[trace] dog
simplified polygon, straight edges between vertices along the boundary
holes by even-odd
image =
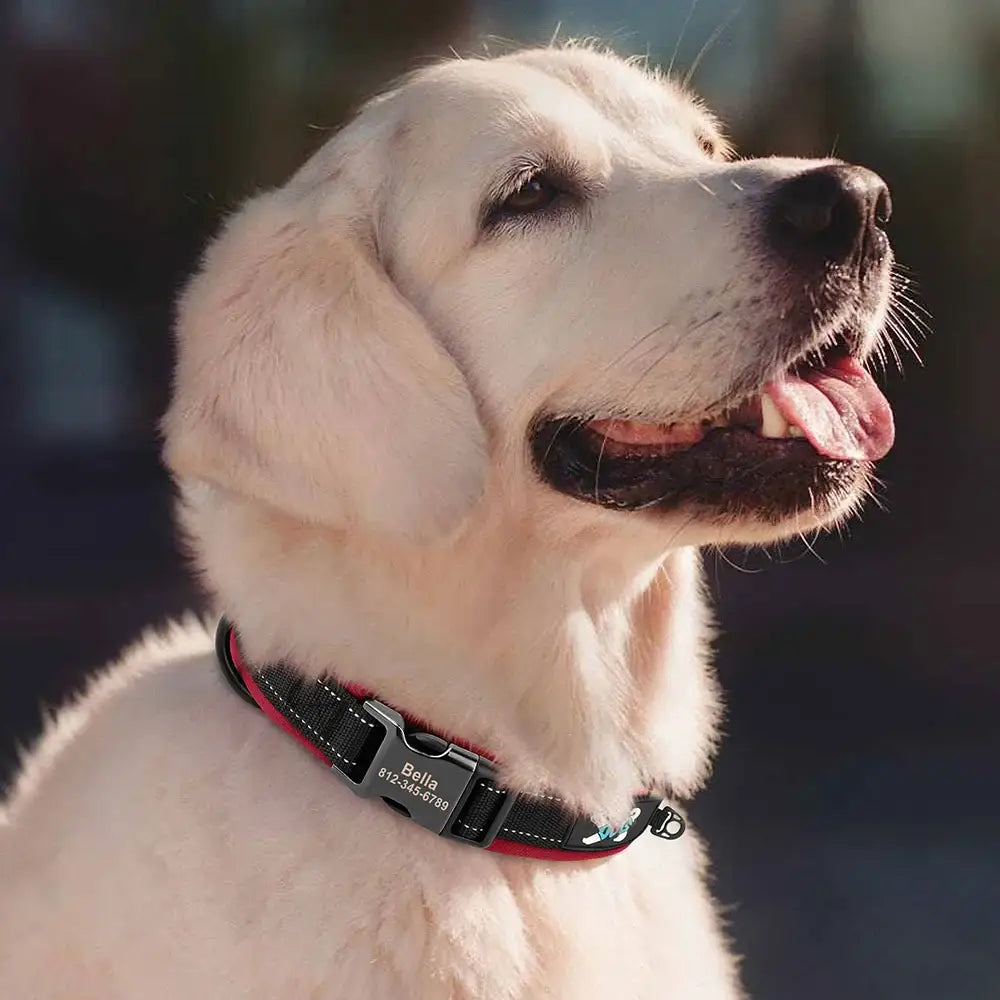
[[[280,188],[255,196],[227,221],[179,300],[174,394],[162,426],[184,534],[223,623],[217,657],[209,624],[190,619],[143,639],[50,724],[16,780],[0,828],[0,994],[13,1000],[211,997],[278,997],[526,1000],[616,995],[730,1000],[741,995],[738,970],[706,883],[706,857],[695,833],[638,836],[641,826],[679,831],[678,803],[707,779],[721,704],[709,657],[712,628],[698,565],[702,546],[764,543],[837,523],[857,509],[894,434],[891,409],[864,366],[881,349],[892,292],[888,188],[873,172],[832,159],[735,159],[713,114],[667,76],[608,52],[572,44],[425,67],[372,100]],[[379,743],[362,778],[315,713],[327,711]],[[495,817],[455,820],[472,783]]]

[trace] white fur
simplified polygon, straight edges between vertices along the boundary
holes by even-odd
[[[689,418],[721,396],[749,361],[768,351],[769,274],[747,235],[761,188],[804,167],[798,160],[727,162],[707,158],[696,136],[717,131],[707,113],[668,82],[607,55],[575,48],[430,67],[370,104],[283,187],[255,198],[230,220],[180,301],[176,393],[164,423],[167,458],[183,489],[182,515],[193,553],[219,608],[239,623],[248,657],[259,662],[285,657],[310,675],[328,671],[499,755],[506,783],[527,792],[554,790],[596,818],[622,818],[634,790],[665,780],[676,794],[691,794],[707,776],[719,700],[705,655],[709,635],[695,544],[723,540],[720,529],[677,517],[623,514],[569,500],[544,487],[530,470],[523,441],[539,410]],[[565,863],[517,860],[436,839],[375,804],[360,800],[222,684],[204,628],[193,621],[135,647],[52,726],[27,761],[0,832],[0,996],[32,999],[353,997],[515,1000],[611,996],[731,1000],[740,990],[705,886],[703,853],[693,832],[673,844],[646,836],[613,860]],[[482,194],[510,158],[541,150],[573,158],[599,192],[583,220],[485,239],[477,230]],[[744,523],[726,537],[760,538],[778,531]],[[652,348],[669,360],[648,378]]]

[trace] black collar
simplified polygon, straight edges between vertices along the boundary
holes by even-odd
[[[494,762],[483,749],[461,745],[433,733],[358,688],[326,677],[311,681],[283,664],[249,668],[240,655],[235,627],[223,617],[216,632],[216,652],[221,671],[231,686],[338,775],[358,796],[379,798],[402,816],[443,837],[494,852],[551,860],[575,860],[598,858],[618,853],[635,840],[648,827],[654,835],[670,840],[677,839],[685,830],[684,819],[657,795],[636,796],[629,819],[617,828],[602,826],[566,809],[557,795],[529,797],[508,790],[498,782]]]

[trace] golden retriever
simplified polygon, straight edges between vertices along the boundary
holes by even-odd
[[[217,609],[235,623],[246,664],[286,664],[303,680],[332,676],[493,757],[502,786],[527,803],[556,793],[570,813],[623,836],[637,791],[683,798],[706,780],[720,704],[707,653],[711,630],[699,572],[699,546],[774,540],[843,519],[862,499],[873,464],[893,443],[892,411],[862,365],[878,347],[890,298],[887,189],[875,173],[834,160],[735,159],[706,107],[661,73],[581,45],[426,67],[369,103],[283,186],[251,199],[225,225],[179,302],[176,385],[163,425],[166,461],[179,483],[182,525]],[[0,995],[11,1000],[364,997],[433,1000],[622,997],[725,1000],[741,995],[736,970],[705,882],[705,858],[693,832],[672,842],[642,835],[614,856],[518,857],[433,835],[379,801],[361,799],[224,684],[206,627],[192,620],[142,641],[56,719],[24,765],[0,828]]]

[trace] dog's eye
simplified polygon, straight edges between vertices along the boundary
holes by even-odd
[[[716,142],[712,137],[702,134],[697,137],[701,149],[704,154],[710,158],[715,159],[719,150]]]
[[[554,220],[568,210],[581,207],[594,189],[582,179],[580,171],[573,164],[559,164],[555,166],[530,165],[524,164],[520,169],[504,178],[484,210],[481,225],[483,231],[525,229],[533,228],[536,222]]]
[[[501,213],[521,215],[539,211],[549,206],[561,193],[554,183],[543,173],[538,173],[528,178],[513,192],[504,200],[501,206]]]

